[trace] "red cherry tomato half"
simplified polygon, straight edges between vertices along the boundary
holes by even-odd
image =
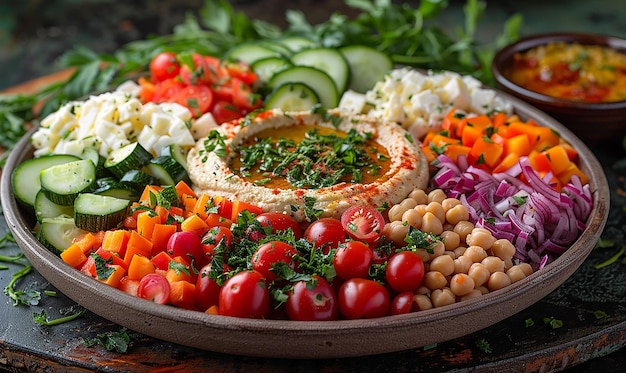
[[[345,280],[353,278],[367,278],[368,276],[370,267],[373,261],[374,255],[368,245],[360,241],[350,241],[339,246],[332,261],[338,277]]]
[[[313,276],[313,282],[298,281],[293,285],[293,289],[289,294],[286,304],[286,311],[289,319],[301,321],[327,321],[336,320],[338,315],[338,308],[336,295],[332,287],[324,278],[317,276]]]
[[[250,112],[256,109],[261,107],[263,103],[260,95],[253,93],[251,87],[247,84],[241,80],[237,78],[233,78],[231,81],[232,86],[233,98],[233,104],[241,110],[246,112]]]
[[[341,286],[338,292],[339,311],[345,318],[350,319],[375,318],[387,315],[390,304],[390,298],[387,290],[382,284],[370,279],[353,278],[344,282]]]
[[[342,214],[341,219],[342,226],[349,236],[356,240],[360,240],[371,244],[376,242],[381,238],[385,222],[381,213],[373,207],[364,205],[356,205],[349,208]]]
[[[332,248],[337,248],[339,244],[345,241],[347,237],[340,220],[332,218],[322,218],[315,221],[308,226],[304,233],[303,237],[308,241],[314,243],[316,247],[321,248],[326,254]]]
[[[396,295],[391,301],[389,314],[394,315],[405,314],[411,312],[412,308],[414,292],[410,291],[402,292]]]
[[[189,263],[194,262],[197,268],[203,266],[206,259],[204,250],[199,236],[194,233],[187,231],[179,231],[172,234],[167,242],[166,249],[167,253],[174,257],[179,256],[183,258]]]
[[[179,63],[175,54],[171,52],[161,52],[154,57],[151,61],[149,66],[151,74],[156,81],[162,81],[167,79],[176,77],[179,73],[181,67]]]
[[[233,235],[232,231],[228,228],[223,226],[215,226],[210,228],[207,232],[202,238],[202,246],[204,251],[206,255],[213,255],[213,250],[222,240],[226,250],[229,250],[232,244],[233,240]]]
[[[245,318],[253,318],[258,319],[265,318],[269,315],[270,309],[270,294],[264,277],[260,272],[252,270],[239,272],[225,282],[220,292],[219,299],[219,311],[220,315]]]
[[[273,281],[279,277],[273,268],[276,263],[281,262],[286,264],[291,268],[295,270],[298,264],[294,257],[297,253],[296,249],[291,245],[287,243],[279,241],[270,241],[260,246],[252,256],[251,260],[252,268],[262,274],[265,279],[269,282]]]
[[[213,107],[212,114],[216,122],[219,124],[241,118],[243,113],[235,106],[231,103],[227,101],[217,101]],[[217,90],[215,93],[217,94]]]
[[[211,90],[208,86],[200,85],[196,86],[192,85],[188,85],[180,90],[176,95],[175,100],[177,103],[189,109],[193,116],[197,118],[209,111],[213,102],[213,94]]]
[[[202,268],[196,280],[195,294],[196,305],[200,311],[205,311],[212,306],[218,305],[221,286],[217,284],[215,279],[211,278],[210,274],[212,270],[211,264],[209,263]]]
[[[159,304],[167,304],[170,299],[170,285],[166,278],[159,274],[155,273],[151,273],[144,276],[139,282],[137,290],[137,296],[144,299],[152,301]]]
[[[260,214],[255,217],[262,227],[272,227],[271,233],[275,233],[291,229],[293,232],[296,240],[302,238],[302,230],[298,222],[297,222],[289,215],[278,212],[266,212]],[[251,230],[249,236],[249,238],[254,241],[258,241],[265,236],[264,232],[257,230]]]
[[[399,292],[412,291],[418,288],[421,284],[424,274],[424,263],[419,255],[410,251],[400,251],[390,257],[386,269],[385,278],[390,287]]]

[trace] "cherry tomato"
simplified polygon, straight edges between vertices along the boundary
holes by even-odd
[[[200,85],[196,86],[192,85],[188,85],[177,92],[176,97],[174,98],[177,103],[188,108],[192,115],[196,118],[209,111],[213,102],[213,94],[211,90],[208,86]]]
[[[219,295],[221,288],[214,279],[209,276],[212,270],[211,264],[210,263],[202,267],[196,280],[195,293],[196,306],[202,311],[206,311],[210,306],[218,305],[219,301]]]
[[[254,72],[247,64],[240,62],[229,62],[224,65],[229,75],[240,80],[249,85],[253,84],[258,80],[258,76]]]
[[[361,205],[355,205],[347,209],[341,216],[341,222],[346,233],[355,240],[360,240],[370,244],[377,242],[382,235],[383,229],[385,223],[384,218],[380,212],[371,206]]]
[[[165,277],[156,273],[150,273],[141,278],[137,290],[137,296],[144,299],[150,300],[159,304],[165,304],[169,302],[170,298],[170,287],[169,283]]]
[[[226,227],[222,226],[216,226],[209,228],[206,234],[202,237],[202,241],[201,241],[203,249],[206,255],[213,255],[213,250],[223,239],[226,250],[229,250],[232,244],[233,240],[233,234],[231,230]]]
[[[276,233],[281,231],[292,230],[296,239],[300,239],[302,236],[302,230],[298,222],[289,215],[287,214],[276,212],[268,212],[259,214],[255,218],[262,227],[272,227],[271,233]],[[264,232],[257,230],[249,230],[249,238],[254,241],[258,241],[265,236]]]
[[[278,278],[278,276],[273,269],[274,264],[280,262],[286,263],[291,268],[295,270],[298,264],[294,257],[297,253],[296,249],[290,244],[280,241],[270,241],[260,246],[252,256],[251,260],[252,268],[262,274],[267,279],[268,283]]]
[[[402,292],[396,295],[391,301],[389,314],[394,315],[405,314],[411,312],[413,302],[413,298],[414,294],[411,290],[406,292]]]
[[[180,256],[190,263],[193,261],[197,268],[203,266],[206,260],[204,249],[203,249],[200,237],[194,233],[187,231],[179,231],[173,233],[170,237],[167,243],[166,248],[167,253],[174,257]]]
[[[346,318],[349,319],[375,318],[387,315],[389,309],[390,301],[389,295],[387,290],[382,284],[370,279],[353,278],[344,282],[341,286],[338,293],[338,300],[340,313]]]
[[[227,101],[217,101],[213,107],[212,114],[216,122],[219,124],[241,118],[242,114],[240,110],[235,106],[231,103]]]
[[[162,81],[167,79],[176,77],[179,73],[181,66],[177,59],[176,54],[169,52],[162,52],[158,54],[151,60],[149,68],[152,75],[156,81]]]
[[[316,247],[321,248],[326,254],[332,248],[337,248],[339,244],[345,241],[347,237],[340,220],[332,218],[322,218],[315,221],[308,226],[304,233],[303,237],[308,241],[314,243]]]
[[[367,278],[371,264],[372,264],[374,255],[368,245],[360,241],[350,241],[340,245],[332,261],[338,277],[345,280],[353,278]]]
[[[220,292],[219,299],[219,311],[220,315],[247,318],[254,318],[258,319],[265,318],[269,315],[270,309],[270,294],[264,277],[260,272],[252,270],[248,271],[237,272],[238,273],[225,282]]]
[[[408,291],[412,291],[418,288],[421,284],[424,274],[424,263],[419,255],[410,251],[400,251],[390,257],[386,268],[385,279],[391,288],[399,292]]]
[[[323,278],[319,276],[313,276],[313,282],[299,281],[294,284],[293,289],[289,294],[286,304],[286,308],[287,314],[291,320],[306,321],[327,321],[336,320],[338,315],[338,308],[336,295],[330,284]]]
[[[263,103],[260,95],[253,93],[249,85],[237,78],[232,78],[231,82],[233,89],[233,104],[241,110],[247,112],[249,112],[261,107]]]
[[[160,82],[159,84],[155,85],[154,93],[152,97],[152,101],[156,103],[167,102],[172,101],[185,86],[186,85],[174,78],[170,78]]]

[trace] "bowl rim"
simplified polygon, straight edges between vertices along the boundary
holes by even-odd
[[[578,42],[584,45],[596,45],[609,47],[622,53],[626,54],[626,39],[610,35],[574,32],[550,32],[529,35],[521,38],[516,41],[505,46],[497,51],[492,60],[491,67],[491,72],[495,82],[508,92],[517,95],[534,104],[542,106],[550,105],[562,109],[569,109],[591,111],[599,111],[622,110],[626,109],[626,100],[610,102],[589,103],[558,98],[536,92],[523,87],[511,81],[504,73],[507,64],[515,53],[519,53],[550,42],[563,41],[571,43]]]
[[[601,235],[608,217],[610,196],[608,182],[599,161],[586,145],[569,130],[548,115],[517,98],[498,91],[499,95],[511,102],[522,117],[532,117],[560,132],[563,138],[579,151],[582,168],[590,175],[594,203],[586,228],[567,251],[542,269],[500,291],[495,291],[480,297],[443,307],[401,315],[361,320],[343,320],[326,322],[247,319],[208,314],[155,303],[132,296],[87,276],[63,262],[59,257],[43,247],[31,232],[32,224],[27,220],[14,195],[11,180],[12,171],[19,163],[33,155],[30,140],[33,129],[20,140],[9,156],[2,174],[0,196],[8,226],[22,250],[35,269],[54,286],[70,298],[101,317],[138,332],[163,340],[205,350],[238,355],[279,358],[342,358],[392,352],[438,343],[466,335],[494,324],[532,305],[562,284],[585,260]],[[393,335],[381,343],[381,335]]]

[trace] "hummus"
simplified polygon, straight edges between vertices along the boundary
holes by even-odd
[[[426,187],[428,180],[428,165],[424,155],[409,134],[399,125],[364,116],[341,116],[337,110],[322,113],[300,112],[284,113],[278,109],[262,113],[251,119],[246,118],[224,124],[196,143],[188,155],[189,174],[196,192],[235,198],[259,206],[265,211],[285,212],[299,221],[307,221],[307,211],[317,211],[319,217],[339,217],[350,205],[361,204],[381,206],[399,203],[414,189]],[[275,160],[257,158],[254,165],[248,165],[251,155],[269,149]],[[304,154],[312,148],[318,152],[306,158]],[[319,144],[329,142],[329,146],[325,149]],[[368,164],[358,162],[369,158]],[[319,175],[327,176],[320,181]]]

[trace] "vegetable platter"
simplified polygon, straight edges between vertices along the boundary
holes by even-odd
[[[15,167],[32,156],[33,149],[30,143],[30,134],[21,139],[16,151],[12,153],[3,172],[2,185],[2,200],[8,224],[21,248],[36,269],[58,289],[84,307],[114,322],[147,335],[188,346],[222,352],[255,356],[290,358],[322,358],[356,356],[403,350],[440,342],[471,333],[493,324],[533,304],[565,281],[581,264],[593,248],[600,235],[608,214],[608,186],[600,165],[585,145],[560,124],[539,111],[516,99],[504,96],[514,104],[515,111],[523,118],[534,118],[560,133],[580,153],[580,167],[589,177],[594,199],[594,205],[585,229],[573,245],[554,261],[540,270],[500,291],[492,292],[481,297],[443,307],[408,314],[371,319],[343,320],[328,322],[309,321],[261,320],[227,317],[182,309],[141,300],[79,273],[42,245],[31,232],[34,223],[33,218],[17,202],[11,186],[10,176]],[[377,343],[381,335],[389,335],[384,344]]]

